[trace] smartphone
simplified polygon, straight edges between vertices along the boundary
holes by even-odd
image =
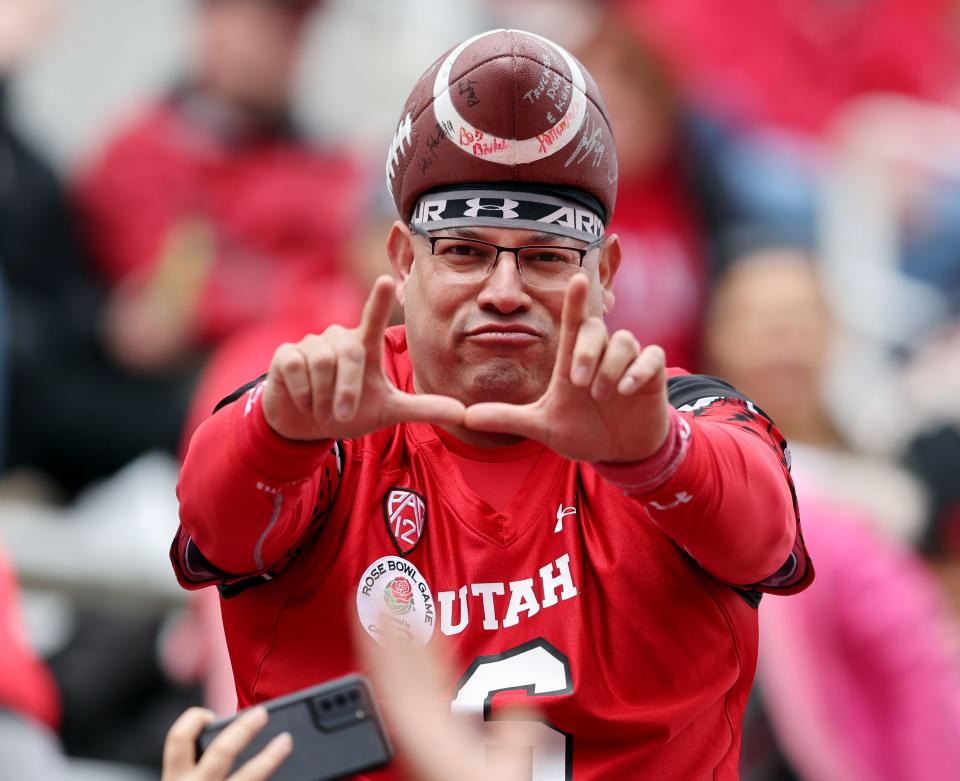
[[[269,722],[237,759],[235,770],[265,747],[273,737],[285,731],[291,733],[293,740],[293,751],[270,779],[273,781],[331,781],[386,765],[392,758],[393,752],[367,680],[362,676],[353,674],[262,703],[269,713]],[[234,720],[234,716],[207,725],[198,739],[198,757],[223,729]]]

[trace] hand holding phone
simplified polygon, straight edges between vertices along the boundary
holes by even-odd
[[[203,728],[215,720],[215,716],[211,711],[201,708],[191,708],[179,717],[169,731],[165,742],[163,762],[163,781],[225,781],[238,755],[268,722],[267,710],[258,707],[249,710],[220,734],[200,762],[196,761],[196,740]],[[262,751],[247,762],[226,781],[267,781],[289,755],[292,748],[292,739],[289,733],[282,733],[271,740]]]
[[[393,753],[368,683],[361,675],[349,675],[260,704],[269,716],[269,723],[239,751],[230,755],[231,765],[238,765],[253,758],[286,733],[292,736],[293,748],[290,754],[269,778],[273,781],[331,781],[384,765],[391,760]],[[237,716],[215,722],[205,726],[196,743],[201,766],[210,753],[221,754],[218,741],[248,716],[247,711]],[[223,777],[203,777],[188,781],[220,781]],[[240,769],[235,781],[248,781]],[[250,781],[259,780],[260,776],[251,776]]]

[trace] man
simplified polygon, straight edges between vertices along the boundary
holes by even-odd
[[[182,524],[171,550],[179,580],[188,589],[217,582],[241,706],[358,668],[357,621],[372,639],[399,629],[415,645],[435,641],[454,657],[461,677],[449,683],[452,708],[483,725],[518,704],[544,714],[527,749],[533,779],[602,778],[735,779],[742,712],[756,663],[756,607],[761,591],[800,591],[813,577],[798,528],[784,441],[760,411],[724,382],[666,371],[662,349],[641,347],[627,331],[607,335],[601,316],[614,305],[610,289],[621,255],[616,236],[604,235],[616,193],[616,156],[601,96],[587,73],[568,53],[543,38],[516,31],[493,31],[462,42],[428,69],[407,100],[387,161],[388,184],[400,214],[386,242],[395,277],[376,280],[358,329],[336,326],[277,349],[266,378],[238,391],[195,433],[179,485]],[[394,293],[404,309],[406,326],[384,330]]]

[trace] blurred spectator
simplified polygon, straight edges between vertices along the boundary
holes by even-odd
[[[564,2],[487,0],[503,23],[556,37],[581,60],[594,77],[603,94],[616,140],[620,165],[617,203],[610,229],[620,236],[624,256],[615,286],[616,304],[608,320],[612,328],[628,328],[644,343],[657,343],[665,348],[669,363],[695,369],[701,365],[702,318],[713,277],[721,270],[744,236],[758,235],[795,238],[809,235],[811,210],[808,183],[799,176],[791,158],[772,149],[745,146],[734,132],[703,113],[680,91],[668,65],[647,40],[647,32],[622,3],[568,0]],[[751,188],[740,180],[748,169],[764,186]]]
[[[723,123],[720,116],[707,113],[681,89],[670,61],[656,45],[644,18],[626,1],[487,0],[488,5],[502,23],[546,35],[567,46],[588,68],[603,93],[616,140],[620,165],[617,203],[610,229],[620,236],[624,256],[615,286],[616,304],[607,321],[612,328],[628,328],[643,342],[663,345],[670,364],[701,368],[703,313],[713,279],[746,242],[757,238],[785,240],[808,239],[812,233],[812,181],[805,166],[797,161],[791,150],[746,142],[734,128]]]
[[[0,6],[0,125],[0,251],[0,473],[6,465],[9,433],[8,426],[11,373],[11,334],[18,334],[28,313],[23,305],[10,300],[7,288],[11,281],[18,284],[26,294],[35,283],[25,260],[25,248],[40,236],[32,235],[36,224],[30,219],[33,214],[45,215],[50,196],[52,177],[43,164],[25,145],[10,125],[7,108],[8,80],[21,60],[31,51],[47,25],[52,7],[52,2],[38,2],[26,7],[11,0],[5,0]]]
[[[194,48],[192,65],[178,86],[145,110],[110,142],[79,180],[78,193],[85,224],[101,270],[112,289],[105,326],[107,344],[117,361],[145,374],[169,376],[198,365],[219,342],[248,326],[300,312],[312,317],[325,306],[330,296],[343,294],[345,245],[360,205],[359,177],[352,163],[336,151],[316,149],[302,137],[290,113],[291,88],[310,0],[197,0],[193,15]]]
[[[794,602],[766,599],[761,607],[761,651],[757,686],[777,744],[800,778],[821,781],[861,778],[896,781],[952,778],[960,760],[960,748],[952,737],[960,733],[960,664],[951,641],[952,626],[941,594],[928,570],[906,547],[876,533],[879,517],[888,531],[907,536],[919,514],[915,487],[894,466],[849,454],[822,400],[821,376],[829,352],[830,328],[814,263],[803,251],[783,247],[756,251],[734,264],[718,283],[706,326],[708,367],[753,397],[776,422],[792,446],[794,473],[807,542],[817,553],[818,582]],[[744,762],[770,762],[757,749],[755,735],[745,738]],[[745,763],[743,778],[759,781],[769,777]]]
[[[229,337],[250,338],[261,328],[298,338],[315,327],[327,309],[344,318],[356,300],[343,265],[345,249],[360,203],[360,180],[353,165],[339,152],[315,149],[298,131],[291,116],[290,91],[306,17],[316,3],[297,0],[197,0],[192,16],[195,39],[194,63],[180,85],[149,108],[113,141],[79,179],[78,203],[101,276],[110,290],[103,318],[96,309],[83,321],[91,338],[106,346],[95,371],[66,370],[44,354],[45,380],[34,397],[35,417],[54,420],[77,454],[95,464],[77,470],[84,477],[107,474],[146,449],[160,447],[175,453],[195,383],[211,353]],[[146,610],[130,615],[83,609],[70,642],[50,659],[65,702],[63,740],[71,754],[159,764],[163,729],[198,693],[193,687],[172,685],[157,656],[161,617]],[[239,358],[242,374],[263,372],[252,352]],[[51,402],[52,388],[70,395],[63,403],[40,415]],[[111,447],[110,458],[97,459],[96,452]],[[47,238],[65,235],[64,231],[47,230]]]
[[[843,781],[868,778],[877,781],[951,781],[960,765],[960,664],[956,652],[956,625],[951,623],[944,599],[928,569],[912,552],[874,534],[866,522],[829,503],[818,502],[814,490],[799,485],[806,543],[817,552],[818,583],[797,601],[771,600],[761,606],[761,634],[758,685],[781,746],[801,778],[819,781]]]
[[[623,249],[623,259],[615,286],[616,304],[608,319],[611,328],[628,328],[644,343],[658,343],[666,350],[669,364],[694,368],[699,365],[699,334],[710,274],[705,215],[693,179],[694,160],[683,125],[681,100],[653,52],[609,11],[598,19],[592,35],[573,51],[595,79],[605,99],[617,143],[617,152],[620,165],[618,195],[611,231],[619,235]]]
[[[823,195],[822,250],[832,309],[843,326],[843,371],[830,379],[836,395],[844,394],[851,414],[843,421],[846,434],[865,448],[894,455],[916,431],[935,428],[945,419],[957,420],[960,379],[960,328],[956,319],[960,310],[960,112],[902,97],[874,96],[848,106],[833,128],[830,172]]]
[[[857,96],[873,92],[895,92],[930,100],[954,100],[957,96],[960,55],[960,36],[954,0],[775,0],[732,0],[718,14],[715,5],[701,0],[617,0],[651,35],[659,50],[682,77],[698,102],[748,123],[774,125],[815,134],[825,129],[839,107]]]
[[[831,354],[833,331],[815,262],[803,248],[760,246],[740,259],[718,280],[709,311],[705,333],[707,370],[720,375],[751,396],[775,421],[790,444],[797,484],[810,483],[828,500],[855,507],[888,534],[913,542],[919,531],[924,510],[924,493],[916,481],[886,460],[853,452],[844,440],[826,404],[824,377]]]
[[[222,397],[266,370],[275,345],[356,317],[363,301],[354,293],[349,251],[367,197],[366,186],[353,162],[339,150],[315,147],[301,132],[292,114],[291,93],[303,37],[315,0],[195,0],[192,11],[193,59],[177,86],[145,108],[111,140],[80,176],[76,190],[84,225],[102,275],[111,289],[103,332],[113,359],[146,382],[175,383],[180,396],[192,399],[167,426],[183,443]],[[222,714],[236,707],[215,597],[204,595],[195,599],[185,619],[164,635],[162,666],[168,675],[182,685],[204,682],[204,700]]]
[[[106,476],[149,447],[175,448],[177,430],[168,423],[181,417],[188,396],[167,383],[146,382],[118,370],[102,353],[98,323],[101,294],[90,270],[64,195],[55,174],[14,127],[8,111],[8,86],[23,58],[30,53],[48,27],[58,3],[48,0],[27,3],[3,0],[0,4],[0,288],[6,289],[0,309],[4,323],[4,367],[0,372],[8,383],[9,407],[5,403],[0,416],[8,420],[3,439],[7,468],[30,467],[44,472],[69,495],[92,479]]]
[[[5,0],[0,5],[0,287],[4,294],[0,303],[3,336],[2,393],[0,414],[3,455],[2,466],[37,462],[39,429],[44,428],[30,399],[40,386],[46,368],[78,346],[75,327],[81,325],[88,302],[80,275],[81,261],[63,195],[52,171],[21,136],[10,120],[8,102],[9,84],[17,67],[33,50],[47,29],[55,4],[49,1],[26,4]]]
[[[712,298],[706,340],[711,367],[731,382],[736,381],[749,388],[793,445],[798,442],[823,447],[838,447],[842,440],[822,401],[821,375],[829,356],[831,329],[814,261],[802,248],[774,247],[756,249],[736,262],[719,281]]]

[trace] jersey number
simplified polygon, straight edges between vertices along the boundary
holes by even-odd
[[[473,714],[484,724],[490,719],[490,706],[493,695],[500,691],[523,690],[529,695],[545,696],[567,694],[573,691],[568,659],[545,640],[539,638],[500,654],[478,657],[470,665],[459,683],[451,706],[454,713]],[[569,781],[572,777],[572,736],[545,723],[535,725],[535,740],[532,749],[532,781]]]

